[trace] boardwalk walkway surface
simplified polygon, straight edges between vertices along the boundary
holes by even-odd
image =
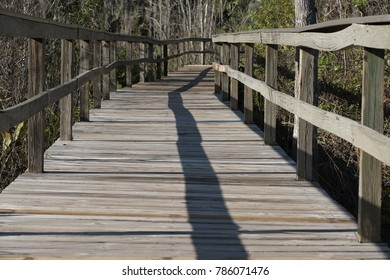
[[[278,147],[264,145],[262,133],[256,126],[243,124],[241,115],[228,109],[213,92],[213,74],[209,67],[193,66],[182,69],[158,82],[136,85],[111,94],[111,100],[102,102],[102,109],[91,110],[91,122],[79,122],[74,125],[74,142],[57,141],[45,154],[45,174],[23,174],[0,195],[0,258],[7,259],[194,259],[350,259],[390,258],[390,250],[386,245],[357,243],[355,219],[312,183],[295,180],[295,163]]]

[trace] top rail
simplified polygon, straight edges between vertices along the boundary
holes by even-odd
[[[291,29],[266,29],[214,35],[212,39],[216,46],[216,60],[213,66],[216,71],[216,92],[222,91],[225,101],[230,97],[232,109],[237,109],[238,97],[238,81],[245,85],[244,102],[244,118],[247,123],[253,122],[253,90],[257,91],[265,98],[264,113],[264,135],[266,144],[274,144],[276,140],[276,122],[278,106],[283,108],[296,116],[299,120],[299,130],[297,142],[297,179],[314,180],[313,166],[315,161],[316,133],[315,127],[325,130],[347,141],[360,149],[359,180],[358,234],[362,242],[379,242],[381,233],[381,220],[382,164],[390,165],[390,138],[383,134],[384,120],[384,86],[385,50],[390,48],[390,15],[377,16],[345,19]],[[315,64],[317,51],[337,51],[355,47],[363,47],[362,116],[361,123],[331,112],[323,110],[316,105],[315,98]],[[299,55],[299,69],[296,82],[298,95],[296,98],[277,90],[277,57],[279,44],[298,47]],[[265,81],[260,81],[252,77],[254,44],[266,44]],[[245,44],[245,73],[238,71],[239,51],[240,44]]]
[[[382,49],[390,49],[390,15],[385,15],[381,16],[377,16],[358,18],[345,19],[311,25],[303,28],[281,29],[265,29],[215,35],[212,39],[214,43],[256,43],[265,44],[286,45],[298,47],[306,47],[324,51],[336,51],[358,46]]]
[[[49,39],[63,39],[74,40],[79,39],[89,41],[95,40],[110,41],[123,41],[137,43],[147,43],[157,45],[163,45],[179,43],[191,41],[202,42],[210,42],[211,38],[186,38],[163,40],[158,40],[144,36],[135,36],[112,33],[85,28],[77,25],[60,23],[55,21],[31,16],[10,11],[0,8],[0,36],[13,37],[21,37]]]

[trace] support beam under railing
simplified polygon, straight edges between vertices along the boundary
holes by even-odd
[[[235,79],[231,79],[230,82],[230,106],[232,110],[238,110],[238,81]],[[238,70],[239,64],[239,44],[231,44],[230,51],[230,65],[232,69],[237,70]]]

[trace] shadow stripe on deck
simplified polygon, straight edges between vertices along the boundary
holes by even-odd
[[[263,134],[256,126],[243,124],[241,113],[230,111],[214,93],[213,73],[208,66],[188,66],[160,81],[136,85],[132,88],[125,88],[111,94],[111,100],[102,102],[102,108],[91,110],[91,122],[75,123],[73,142],[58,141],[45,153],[45,174],[23,174],[0,195],[0,258],[5,259],[219,259],[390,259],[390,250],[386,244],[359,244],[356,237],[356,223],[351,215],[314,184],[295,180],[295,164],[280,147],[264,145]]]

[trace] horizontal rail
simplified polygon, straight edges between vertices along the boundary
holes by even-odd
[[[80,74],[69,81],[60,85],[43,92],[18,104],[0,111],[0,132],[11,128],[26,120],[55,102],[57,102],[64,97],[79,89],[83,85],[95,78],[111,72],[113,70],[120,67],[144,63],[159,63],[188,54],[202,54],[202,51],[189,51],[173,55],[166,58],[155,59],[145,58],[133,60],[120,60],[104,66],[95,68]],[[213,52],[207,51],[204,53],[211,53]]]
[[[230,77],[237,80],[252,89],[258,92],[267,100],[273,103],[318,127],[336,135],[368,153],[384,163],[390,166],[390,138],[357,122],[350,119],[331,112],[326,111],[290,96],[285,93],[276,90],[269,86],[264,82],[256,79],[241,72],[233,69],[230,66],[213,63],[213,68],[218,71],[225,73]]]
[[[384,25],[390,22],[390,16],[381,17],[382,21],[378,21],[373,25],[358,23],[351,23],[347,28],[344,20],[342,27],[339,31],[336,23],[332,23],[331,27],[337,31],[328,33],[317,31],[315,25],[310,29],[306,28],[304,33],[301,29],[268,29],[215,35],[212,39],[214,43],[256,43],[282,45],[286,45],[298,47],[307,47],[324,51],[336,51],[358,46],[363,47],[367,47],[381,49],[390,49],[390,25]],[[323,23],[321,26],[325,26]]]
[[[133,36],[94,30],[82,27],[77,25],[65,24],[50,20],[40,18],[9,11],[4,9],[0,9],[0,36],[15,37],[43,38],[48,39],[63,39],[74,40],[79,39],[89,41],[93,40],[110,41],[118,41],[150,43],[150,44],[159,45],[175,44],[192,41],[195,42],[211,42],[211,38],[186,38],[163,40],[158,40],[143,36]]]

